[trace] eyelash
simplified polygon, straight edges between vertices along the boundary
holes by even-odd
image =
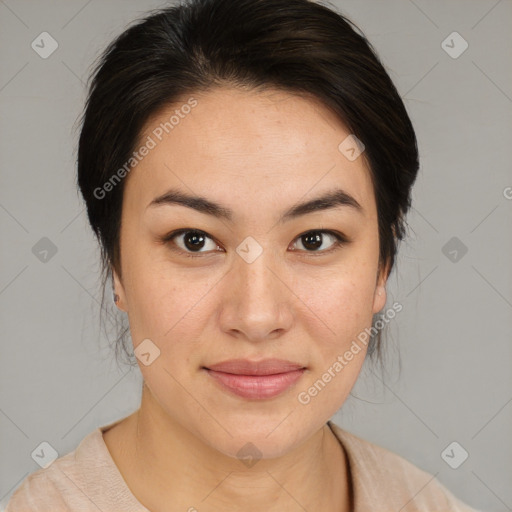
[[[297,252],[306,252],[308,255],[317,256],[328,254],[351,242],[349,239],[339,232],[331,230],[308,230],[298,235],[295,239],[295,241],[310,233],[316,233],[329,234],[335,238],[333,245],[328,249],[320,251],[303,251],[297,250]],[[164,243],[168,244],[176,237],[182,234],[193,232],[204,236],[215,242],[218,245],[216,241],[204,231],[190,228],[181,228],[183,229],[176,230],[164,236],[161,240]],[[191,258],[203,257],[210,253],[206,252],[198,252],[196,253],[184,251],[180,248],[170,244],[170,249]]]

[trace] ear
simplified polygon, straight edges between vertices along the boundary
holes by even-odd
[[[113,293],[117,295],[118,299],[115,303],[118,309],[122,311],[127,312],[128,310],[126,304],[127,304],[125,291],[122,283],[115,270],[112,267],[112,275]]]
[[[386,284],[389,273],[388,264],[384,267],[379,264],[379,268],[377,274],[377,278],[373,301],[373,314],[377,313],[383,309],[386,303],[387,297]]]

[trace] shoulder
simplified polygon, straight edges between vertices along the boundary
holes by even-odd
[[[69,492],[71,480],[76,479],[75,461],[76,457],[76,450],[75,450],[55,460],[49,467],[40,469],[28,475],[21,484],[15,491],[8,502],[5,512],[19,512],[31,510],[35,512],[53,510],[57,512],[72,510],[69,507]]]
[[[344,448],[348,458],[354,496],[354,503],[356,512],[370,510],[378,505],[385,508],[400,510],[404,512],[435,512],[478,512],[458,499],[431,474],[421,469],[397,454],[385,448],[363,439],[345,430],[330,421],[330,426]]]
[[[127,488],[106,447],[102,435],[103,431],[114,424],[95,429],[83,438],[75,450],[58,458],[49,466],[31,473],[14,492],[7,505],[5,512],[69,512],[78,510],[85,512],[103,510],[144,510],[136,501]]]

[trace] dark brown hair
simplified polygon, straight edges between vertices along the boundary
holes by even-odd
[[[417,144],[414,130],[401,98],[373,48],[355,24],[332,8],[309,0],[189,0],[180,4],[150,12],[144,19],[137,21],[114,40],[103,53],[91,77],[89,94],[81,121],[78,155],[78,185],[87,206],[88,220],[101,246],[103,296],[112,267],[121,277],[119,241],[124,179],[105,194],[97,193],[129,159],[147,119],[164,107],[194,93],[207,91],[225,85],[253,89],[274,88],[317,98],[337,115],[344,124],[365,146],[364,154],[372,179],[378,214],[380,267],[390,272],[394,264],[398,241],[405,235],[405,216],[411,204],[411,188],[416,178],[419,165]],[[368,354],[381,354],[381,331],[369,342]],[[116,341],[116,348],[126,332],[127,328]],[[131,357],[123,340],[124,352]]]

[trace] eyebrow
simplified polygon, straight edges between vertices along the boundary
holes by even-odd
[[[313,199],[306,202],[302,202],[290,208],[283,213],[279,219],[278,223],[282,223],[310,213],[342,207],[347,207],[360,214],[364,214],[364,209],[360,204],[353,196],[341,189],[337,188]],[[171,189],[162,195],[155,198],[148,204],[147,208],[165,205],[179,205],[187,207],[208,215],[227,220],[233,222],[233,210],[200,196],[193,196],[176,189]]]

